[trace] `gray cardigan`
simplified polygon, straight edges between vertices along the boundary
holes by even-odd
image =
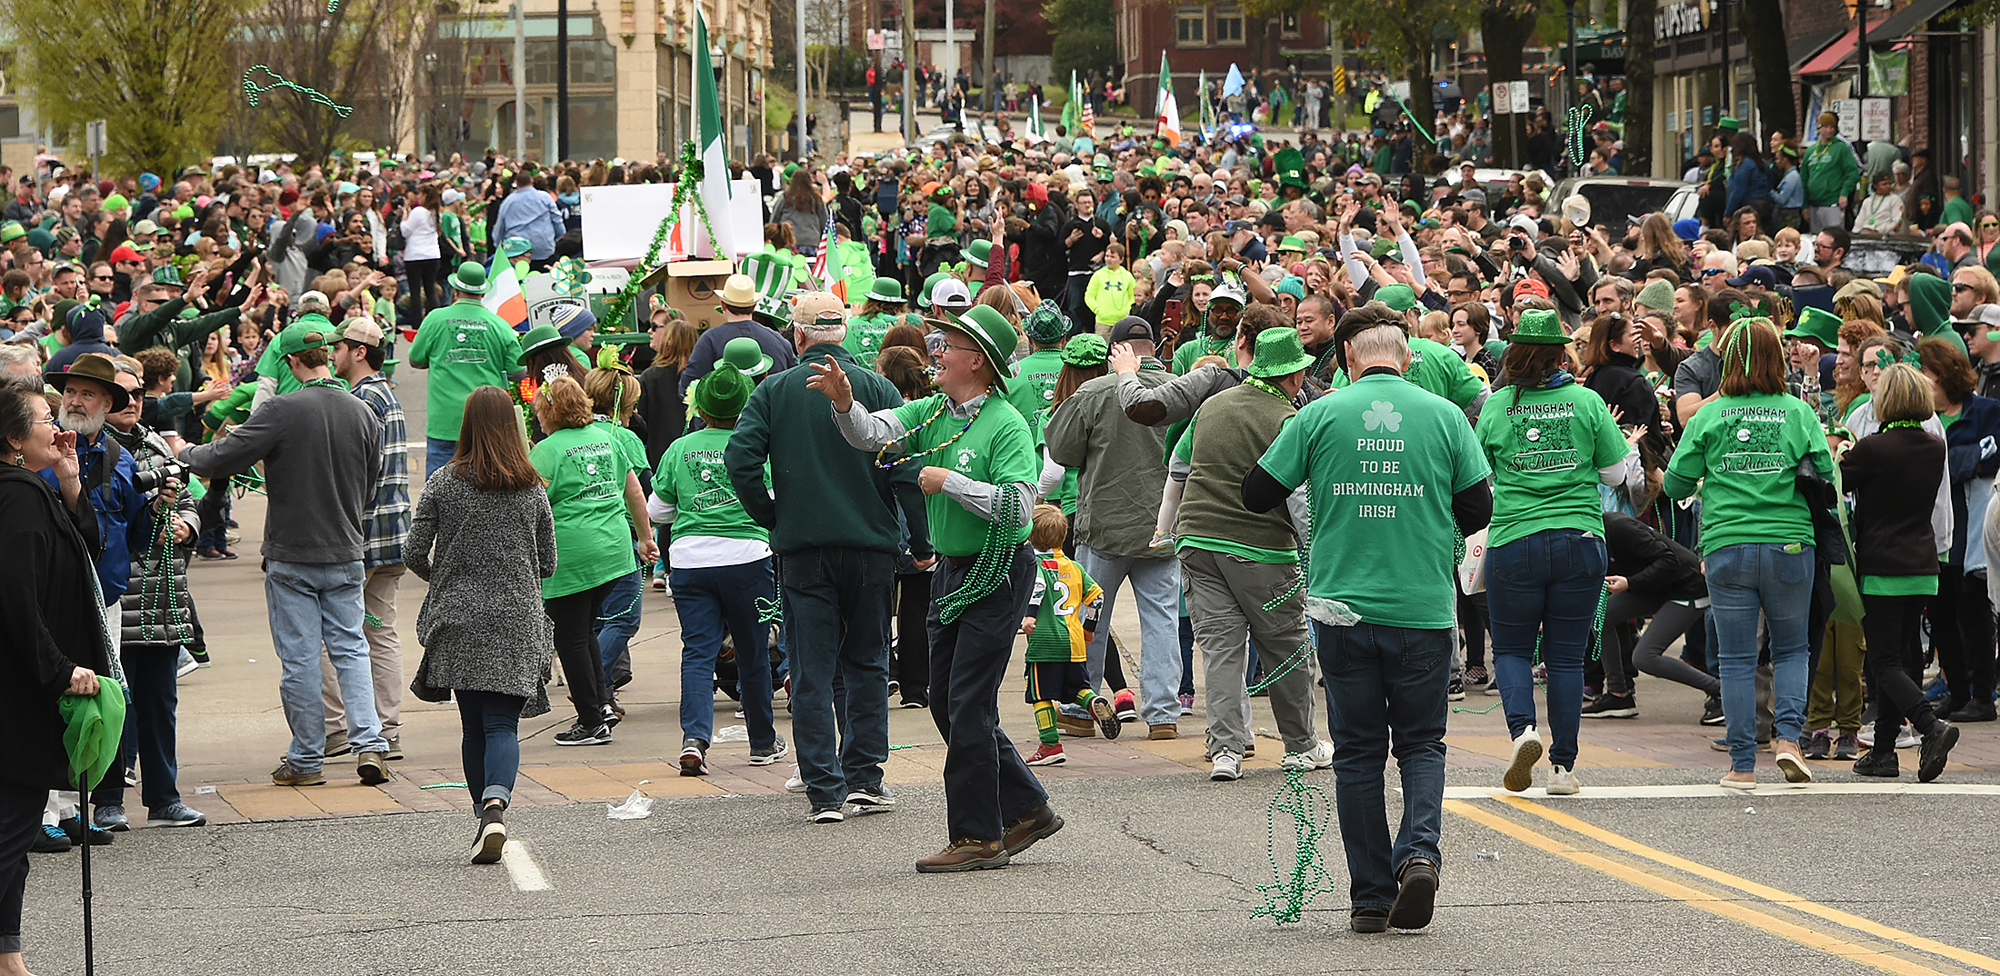
[[[452,464],[431,475],[420,497],[403,555],[409,570],[431,584],[419,614],[417,635],[425,653],[411,690],[426,701],[441,690],[473,690],[537,698],[553,651],[553,627],[544,609],[539,582],[554,573],[557,553],[551,512],[546,493],[540,486],[513,492],[482,492],[458,477]]]

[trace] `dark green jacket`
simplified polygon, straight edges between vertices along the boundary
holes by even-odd
[[[917,481],[921,460],[881,470],[873,454],[850,447],[837,428],[827,396],[805,385],[814,374],[807,364],[838,361],[852,385],[856,408],[878,411],[901,405],[903,400],[889,379],[859,366],[840,344],[823,343],[808,347],[797,366],[767,377],[753,392],[725,449],[724,462],[741,503],[753,520],[770,531],[770,546],[779,554],[820,547],[861,549],[898,553],[905,537],[897,516],[899,508],[909,529],[909,546],[915,558],[926,558],[932,554],[924,498]],[[771,492],[765,490],[764,465],[769,460]]]
[[[167,301],[151,311],[134,316],[125,323],[120,335],[120,348],[134,352],[156,346],[165,346],[181,356],[182,362],[176,376],[175,391],[186,392],[192,390],[194,364],[200,357],[201,350],[193,347],[205,343],[207,336],[221,328],[232,327],[241,319],[241,306],[233,306],[188,319],[178,318],[187,303],[179,297]],[[226,381],[227,377],[213,378]]]

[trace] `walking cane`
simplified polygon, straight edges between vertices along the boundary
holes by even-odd
[[[79,788],[79,820],[82,851],[81,858],[85,976],[94,976],[94,950],[92,912],[92,883],[90,850],[92,843],[90,832],[93,822],[90,809],[91,802],[85,776],[80,774],[78,782]]]

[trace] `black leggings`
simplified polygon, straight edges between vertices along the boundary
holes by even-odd
[[[605,599],[618,580],[614,579],[587,590],[545,600],[545,608],[554,625],[555,649],[561,661],[580,724],[591,729],[605,722],[609,713],[608,699],[599,646],[594,629]]]
[[[1929,596],[1880,596],[1863,594],[1864,617],[1862,622],[1866,639],[1864,666],[1878,704],[1874,749],[1891,753],[1902,723],[1907,717],[1920,733],[1929,733],[1936,725],[1936,715],[1916,680],[1921,674],[1919,629],[1922,612]]]
[[[0,953],[22,951],[21,934],[25,885],[29,869],[28,857],[33,840],[40,833],[42,812],[49,793],[44,789],[30,789],[11,782],[0,782]]]
[[[896,643],[897,663],[896,674],[902,701],[929,703],[929,640],[926,620],[931,598],[931,577],[929,571],[897,575],[898,594],[896,608]]]
[[[413,260],[405,258],[404,265],[410,285],[412,315],[419,324],[428,311],[443,304],[439,275],[441,259],[423,259]]]
[[[1949,686],[1947,713],[1969,702],[1991,702],[1995,685],[1995,638],[1993,609],[1988,599],[1985,577],[1966,574],[1961,567],[1941,565],[1936,596],[1927,598],[1931,621],[1932,642],[1940,669]]]

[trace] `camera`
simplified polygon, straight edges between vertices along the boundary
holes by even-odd
[[[133,479],[134,487],[142,493],[149,493],[160,489],[170,480],[179,481],[184,487],[188,482],[188,467],[176,459],[170,458],[159,459],[149,468],[136,472]]]

